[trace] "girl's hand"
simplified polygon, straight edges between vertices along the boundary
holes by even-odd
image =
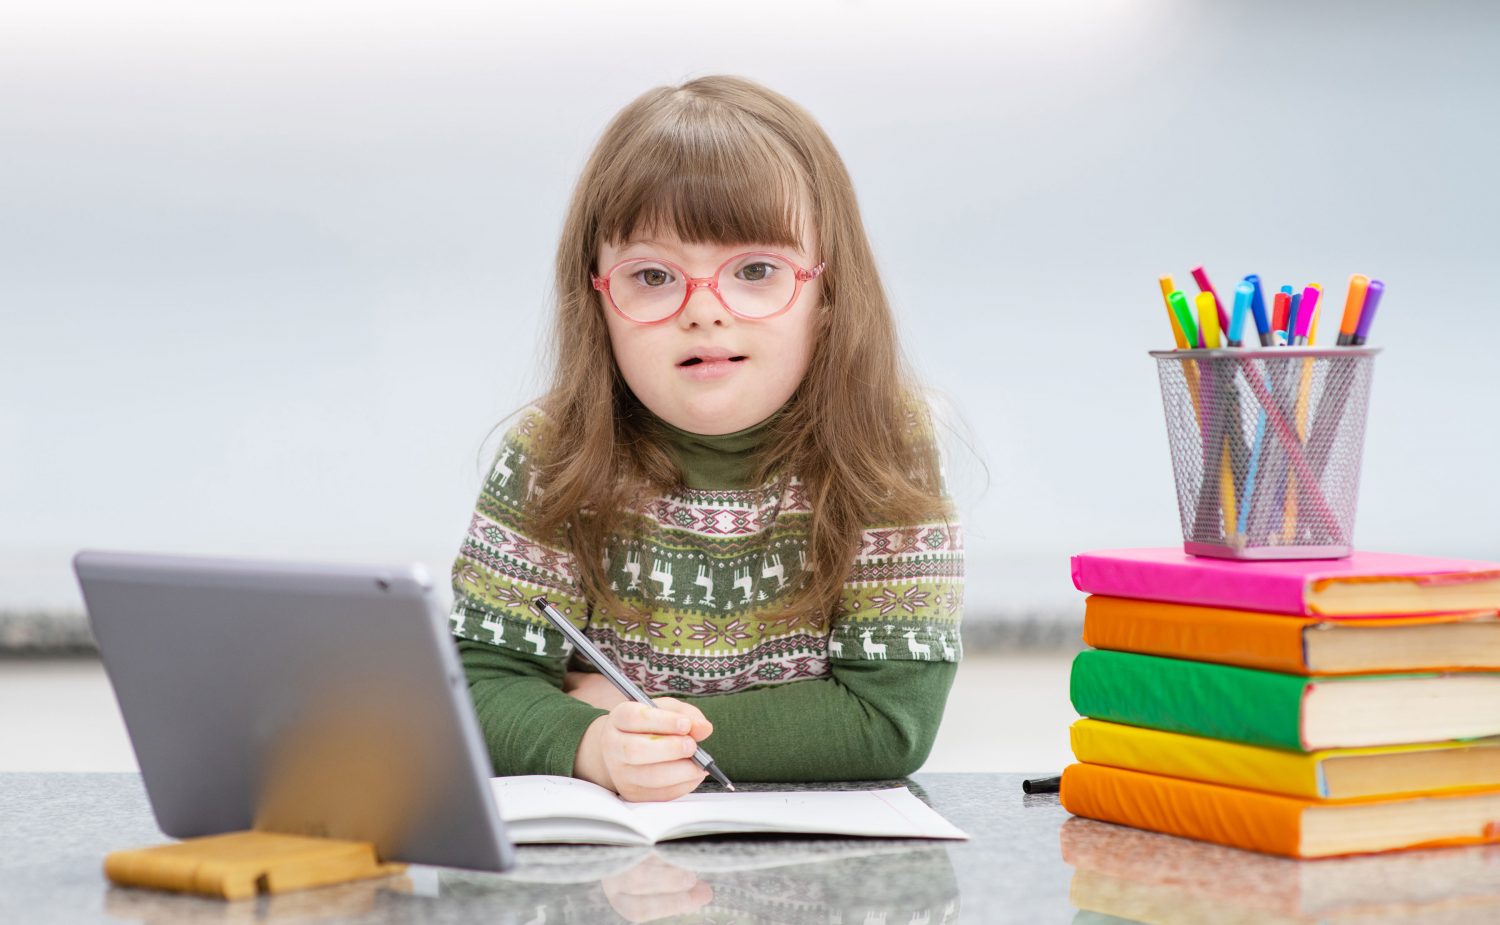
[[[694,873],[671,864],[653,853],[629,870],[601,879],[600,885],[611,906],[628,922],[643,923],[667,917],[687,915],[697,911],[713,900],[713,891],[709,884],[700,880]]]
[[[581,672],[569,671],[564,674],[563,690],[571,696],[598,708],[606,710],[611,710],[620,703],[630,702],[630,698],[621,692],[602,674],[595,672]]]
[[[628,801],[667,801],[695,790],[707,773],[690,759],[700,741],[712,734],[712,727],[698,708],[671,698],[658,698],[651,707],[631,701],[620,703],[590,725],[579,743],[573,775],[611,789]]]

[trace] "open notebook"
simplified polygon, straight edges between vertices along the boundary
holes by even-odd
[[[561,843],[636,845],[694,836],[739,833],[784,833],[958,839],[969,837],[904,788],[858,791],[721,792],[689,794],[667,803],[630,803],[606,789],[582,780],[553,776],[493,777],[491,783],[510,837],[518,844]]]

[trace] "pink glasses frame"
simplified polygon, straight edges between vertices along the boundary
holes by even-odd
[[[725,310],[735,317],[750,321],[759,321],[773,318],[790,309],[796,301],[805,282],[819,277],[826,267],[826,260],[811,269],[800,267],[784,255],[771,252],[747,252],[732,256],[719,265],[712,276],[696,278],[675,263],[657,258],[635,257],[620,261],[609,269],[602,277],[591,273],[590,277],[594,289],[604,292],[612,310],[623,318],[637,324],[650,325],[666,323],[681,314],[694,291],[700,287],[710,289]],[[796,285],[787,305],[769,315],[746,315],[736,311],[726,303],[718,287],[719,277],[725,267],[734,261],[753,256],[772,257],[784,262],[795,270]],[[687,283],[682,303],[669,316],[653,321],[642,321],[627,314],[616,304],[609,288],[609,279],[621,266],[638,261],[646,261],[661,264],[677,272]]]

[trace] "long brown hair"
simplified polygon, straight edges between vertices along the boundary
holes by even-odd
[[[882,523],[910,524],[948,515],[930,426],[920,410],[916,386],[899,348],[892,313],[864,230],[849,174],[827,135],[805,110],[781,95],[742,77],[712,76],[650,90],[622,109],[606,127],[578,180],[557,249],[551,383],[539,404],[544,413],[537,490],[528,509],[539,536],[572,552],[585,596],[602,612],[631,610],[610,589],[602,561],[608,539],[651,493],[681,487],[681,473],[653,418],[629,390],[614,361],[601,303],[590,282],[601,242],[623,242],[637,231],[672,229],[685,242],[725,245],[752,242],[800,247],[799,230],[807,220],[826,264],[810,366],[759,454],[756,476],[759,484],[793,474],[804,483],[811,512],[804,580],[790,603],[818,627],[829,624],[865,528]]]

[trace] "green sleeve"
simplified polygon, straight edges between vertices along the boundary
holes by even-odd
[[[954,662],[899,660],[831,660],[832,676],[714,696],[681,699],[698,707],[714,726],[714,732],[703,744],[731,780],[763,781],[864,780],[901,778],[917,770],[929,754],[957,668]],[[589,724],[605,712],[561,692],[562,670],[556,662],[483,642],[457,642],[481,728],[497,775],[544,774],[571,776],[578,743]]]
[[[569,554],[533,536],[523,508],[534,468],[536,414],[529,411],[506,434],[489,474],[483,481],[471,520],[451,572],[454,604],[450,619],[481,729],[497,775],[548,774],[571,777],[578,743],[589,724],[603,712],[563,693],[561,689],[568,648],[561,634],[529,610],[529,598],[542,592],[581,628],[587,624],[587,608],[573,575]]]
[[[483,736],[488,748],[496,776],[538,774],[573,776],[574,760],[580,740],[592,720],[606,713],[562,692],[563,668],[560,660],[534,656],[513,649],[467,640],[458,640],[458,648]]]
[[[957,668],[956,662],[892,659],[887,661],[830,659],[831,677],[805,680],[739,692],[682,699],[699,707],[715,728],[703,745],[731,780],[758,781],[867,780],[903,778],[918,769],[929,754]]]

